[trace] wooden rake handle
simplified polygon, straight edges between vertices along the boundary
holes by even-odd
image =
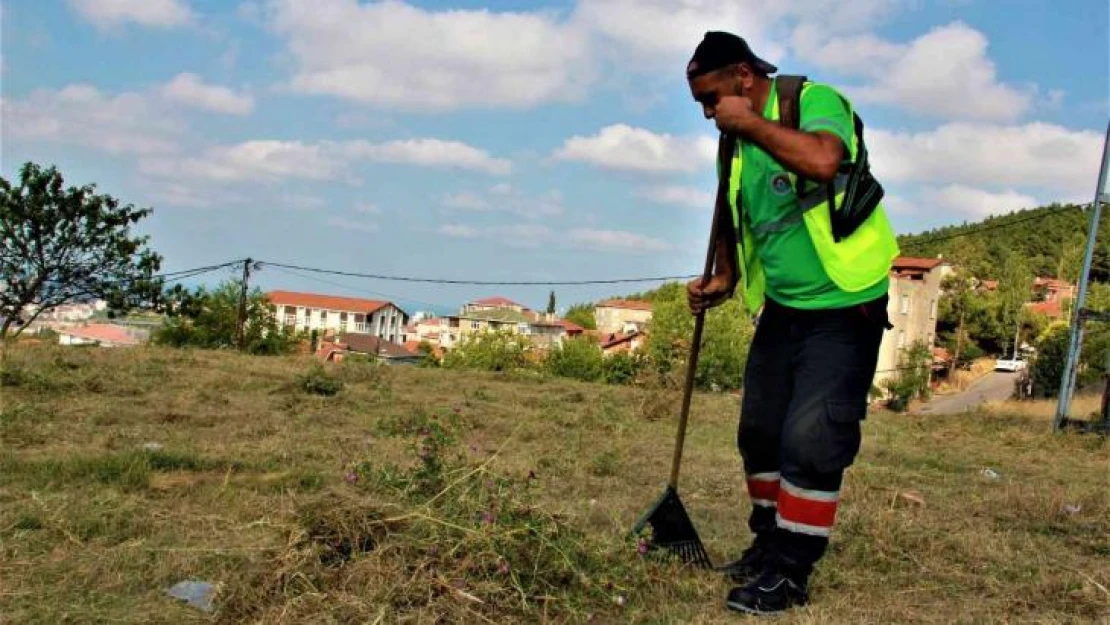
[[[705,310],[696,314],[685,381],[683,397],[670,476],[668,484],[672,490],[677,490],[677,485],[683,450],[686,431],[705,318]],[[725,175],[720,176],[711,227],[702,283],[707,283],[713,275],[717,238],[721,219],[725,216],[723,210],[728,204],[728,169],[724,169]],[[728,164],[731,157],[731,147],[735,145],[735,141],[722,133],[719,140],[718,153],[718,162],[724,167]]]

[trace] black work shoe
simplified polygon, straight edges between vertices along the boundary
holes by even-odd
[[[771,567],[757,579],[748,585],[734,588],[728,594],[726,605],[729,609],[749,614],[762,615],[778,613],[796,606],[804,606],[808,601],[808,592],[806,579],[798,576],[792,576],[782,572],[775,567]]]
[[[753,581],[765,572],[773,555],[769,540],[757,537],[751,546],[746,549],[738,560],[721,567],[721,571],[728,575],[733,582],[739,584],[747,584]]]

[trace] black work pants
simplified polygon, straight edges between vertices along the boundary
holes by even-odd
[[[807,311],[791,309],[768,299],[758,323],[746,367],[738,439],[753,510],[748,524],[759,540],[771,544],[787,564],[807,574],[824,553],[835,518],[844,470],[853,463],[861,445],[861,422],[865,419],[869,393],[875,372],[882,335],[888,324],[886,308],[888,299],[886,295],[869,303],[848,308]]]

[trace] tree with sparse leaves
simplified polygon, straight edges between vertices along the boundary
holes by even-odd
[[[572,306],[568,309],[564,317],[567,320],[585,329],[592,330],[597,329],[593,305],[581,303]]]
[[[156,276],[163,258],[147,247],[149,237],[134,235],[129,228],[152,213],[151,208],[137,209],[105,194],[97,194],[95,185],[65,188],[62,176],[55,167],[45,168],[27,161],[21,169],[18,186],[0,176],[0,339],[18,335],[40,315],[66,303],[96,299],[104,299],[113,315],[156,302],[163,281]]]

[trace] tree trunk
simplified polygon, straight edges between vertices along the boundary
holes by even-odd
[[[955,372],[962,348],[966,310],[961,306],[960,318],[957,330],[956,344],[955,349],[949,368],[949,384],[955,381]]]

